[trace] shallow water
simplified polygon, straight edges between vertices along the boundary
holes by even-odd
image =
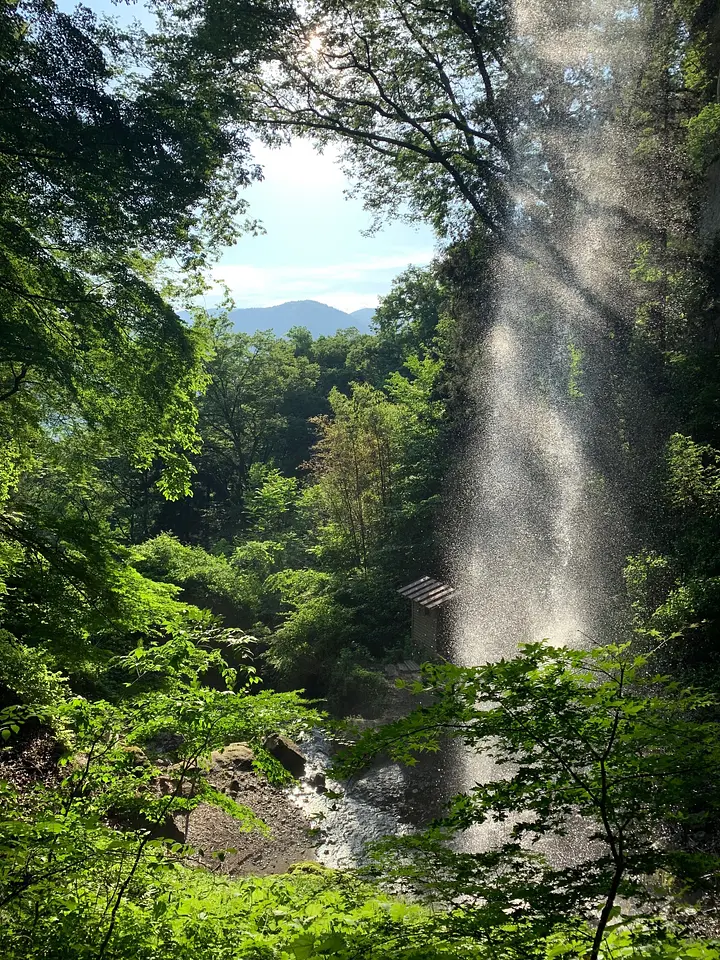
[[[449,754],[428,756],[413,767],[404,767],[395,763],[380,760],[363,775],[343,784],[327,778],[324,792],[312,783],[316,776],[325,772],[336,747],[320,732],[316,730],[311,737],[299,744],[307,760],[306,772],[300,784],[288,790],[291,800],[305,812],[320,842],[317,852],[318,862],[330,867],[354,867],[366,862],[365,845],[386,836],[403,835],[425,825],[440,815],[449,797],[448,767],[452,761]]]

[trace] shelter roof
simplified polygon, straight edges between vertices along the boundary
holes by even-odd
[[[425,576],[398,590],[399,594],[429,609],[440,607],[452,597],[455,592],[454,588],[429,577]]]

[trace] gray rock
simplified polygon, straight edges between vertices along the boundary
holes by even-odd
[[[212,772],[231,774],[235,770],[251,770],[254,757],[252,749],[245,743],[231,743],[222,749],[213,751],[211,755],[210,768]]]
[[[264,748],[297,779],[301,778],[304,774],[306,761],[296,744],[288,738],[277,734],[270,734],[263,743]]]
[[[317,772],[308,779],[308,784],[313,787],[320,791],[324,791],[326,787],[326,779],[325,775],[321,772]]]

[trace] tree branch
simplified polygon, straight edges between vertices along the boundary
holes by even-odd
[[[13,382],[11,386],[0,395],[0,402],[3,402],[18,393],[29,372],[29,368],[27,365],[23,365],[19,372],[15,373],[14,367],[11,364],[11,370],[13,378]]]

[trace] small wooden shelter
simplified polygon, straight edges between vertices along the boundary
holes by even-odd
[[[436,652],[441,626],[443,606],[452,599],[455,593],[454,588],[429,577],[425,576],[398,590],[399,594],[411,601],[411,633],[413,644],[419,650]]]

